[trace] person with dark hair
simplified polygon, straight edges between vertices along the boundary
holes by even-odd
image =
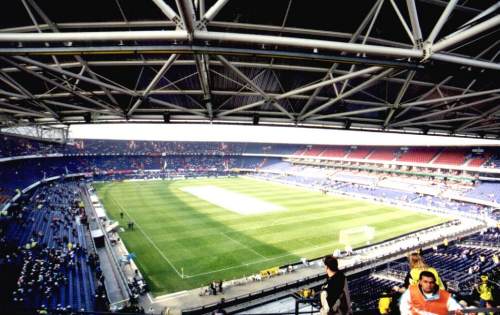
[[[212,312],[213,315],[224,315],[228,313],[223,309],[225,303],[225,299],[223,298],[221,298],[221,299],[218,305],[217,304],[217,309]]]
[[[217,288],[220,293],[223,293],[223,280],[219,280],[217,283]]]
[[[324,258],[325,269],[326,268],[327,279],[326,283],[322,286],[320,294],[321,307],[320,311],[321,315],[341,315],[352,314],[349,291],[348,288],[347,280],[344,274],[338,267],[338,261],[334,256],[329,255]]]
[[[210,292],[212,295],[216,295],[217,293],[215,282],[211,282],[209,286],[210,290]]]
[[[438,285],[440,289],[445,290],[446,288],[444,284],[441,280],[436,269],[427,265],[419,252],[412,252],[408,258],[409,260],[410,271],[408,273],[405,279],[404,285],[406,289],[411,285],[417,284],[419,280],[419,276],[421,272],[426,271],[431,272],[434,276],[436,280],[436,284]]]
[[[400,309],[401,315],[418,314],[429,314],[446,315],[451,311],[455,311],[455,314],[459,315],[463,314],[461,305],[456,302],[447,291],[440,289],[436,282],[436,276],[431,271],[420,271],[418,284],[410,285],[409,289],[402,295],[400,303]]]

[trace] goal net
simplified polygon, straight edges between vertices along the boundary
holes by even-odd
[[[347,246],[351,246],[359,244],[369,244],[373,239],[375,235],[375,228],[366,225],[362,226],[351,228],[340,230],[339,235],[339,243],[343,244]]]

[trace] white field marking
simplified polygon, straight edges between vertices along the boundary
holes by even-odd
[[[147,297],[149,300],[152,305],[154,303],[152,298],[151,297],[150,293],[147,293]]]
[[[335,241],[320,246],[316,246],[313,248],[296,250],[287,254],[282,255],[264,259],[257,260],[250,262],[219,269],[192,275],[188,275],[184,273],[183,279],[190,278],[195,278],[201,276],[218,273],[223,271],[235,269],[243,267],[257,264],[282,258],[299,254],[300,253],[305,253],[312,252],[316,250],[330,247],[334,244],[339,243]],[[149,239],[152,244],[167,262],[169,262],[167,258],[163,254],[142,229],[140,229],[143,234]],[[169,263],[176,273],[182,278],[182,276],[173,265]],[[123,210],[123,208],[117,201],[112,198],[116,204],[117,203]],[[260,179],[256,179],[257,181]],[[128,214],[128,213],[124,210]]]
[[[284,210],[286,209],[278,205],[260,200],[254,197],[224,189],[216,186],[207,185],[205,186],[192,186],[180,188],[183,191],[193,195],[198,198],[206,201],[210,203],[228,210],[243,215],[251,215],[261,213],[266,213],[271,211]]]
[[[321,249],[330,247],[333,252],[333,244],[339,245],[338,241],[333,241],[326,244],[319,246],[315,246],[314,248],[302,249],[297,250],[286,254],[265,259],[257,260],[251,262],[219,269],[192,275],[188,275],[184,274],[184,278],[193,278],[197,277],[216,273],[228,270],[240,268],[246,266],[248,266],[266,262],[271,261],[282,258],[299,254],[302,254],[315,251]],[[381,235],[387,234],[393,228],[390,228],[382,231]],[[412,226],[414,225],[409,225]]]
[[[134,224],[146,238],[150,243],[158,252],[162,257],[170,266],[177,274],[181,279],[185,278],[175,267],[170,261],[163,253],[148,235],[144,231],[137,222],[134,221]],[[110,198],[126,213],[129,218],[132,218],[126,209],[124,209],[118,201],[112,197]]]
[[[265,259],[268,259],[268,257],[266,257],[253,249],[252,248],[247,246],[243,244],[237,240],[233,238],[232,238],[223,232],[220,233],[230,240],[240,245],[254,253],[259,256]]]
[[[185,278],[193,278],[197,277],[216,273],[228,270],[240,268],[246,266],[248,266],[266,262],[290,256],[296,255],[299,253],[305,253],[310,252],[323,248],[331,247],[333,243],[329,243],[329,244],[321,246],[317,246],[316,248],[312,249],[308,249],[300,250],[286,254],[269,258],[257,260],[251,262],[219,269],[217,270],[213,270],[208,272],[200,273],[192,275],[184,275]]]
[[[189,294],[189,291],[185,290],[177,292],[176,292],[169,294],[162,295],[157,297],[153,299],[154,301],[154,303],[161,301],[171,300],[172,299]]]

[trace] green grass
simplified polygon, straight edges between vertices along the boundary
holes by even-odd
[[[345,198],[330,196],[291,186],[242,178],[226,178],[171,181],[119,182],[95,184],[97,192],[109,215],[125,228],[130,217],[137,225],[134,231],[126,231],[120,234],[129,251],[137,255],[136,262],[155,295],[199,287],[213,280],[238,278],[271,267],[296,262],[302,257],[315,258],[332,252],[336,248],[343,249],[344,245],[338,243],[340,230],[366,225],[374,227],[376,232],[372,243],[426,227],[445,222],[444,218],[399,209],[389,206]],[[181,190],[183,186],[211,185],[257,198],[284,207],[286,210],[252,215],[241,215],[219,207]],[[121,221],[119,214],[122,210],[126,217]]]

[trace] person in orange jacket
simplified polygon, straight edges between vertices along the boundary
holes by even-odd
[[[436,282],[436,277],[431,271],[421,271],[419,277],[419,283],[410,285],[408,290],[402,295],[400,303],[400,309],[401,315],[427,315],[431,314],[446,315],[451,311],[455,311],[455,314],[459,315],[463,314],[461,305],[459,304],[452,298],[450,293],[445,290],[440,289]]]

